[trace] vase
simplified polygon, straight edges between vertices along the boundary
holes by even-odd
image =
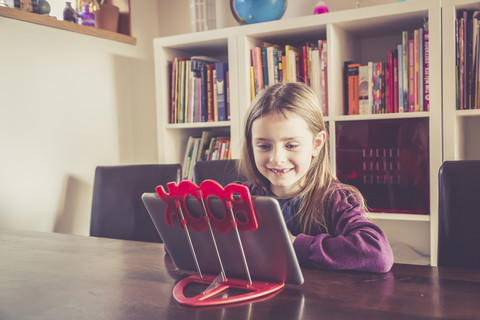
[[[90,12],[90,10],[89,5],[84,5],[82,8],[82,12],[79,13],[79,24],[86,26],[90,26],[94,27],[95,25],[95,23],[94,14]]]
[[[100,9],[95,12],[95,27],[115,32],[117,32],[118,28],[119,16],[119,9],[117,6],[113,5],[112,0],[108,0],[104,3],[99,5]]]
[[[66,5],[63,11],[63,20],[66,21],[70,21],[76,23],[78,22],[78,17],[77,13],[73,7],[71,6],[71,2],[66,2]]]

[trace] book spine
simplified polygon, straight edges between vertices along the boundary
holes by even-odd
[[[217,101],[218,95],[217,88],[216,75],[216,71],[215,66],[212,70],[212,78],[213,90],[212,94],[213,100],[213,109],[214,117],[213,121],[217,122],[218,120],[218,106]]]
[[[424,35],[423,28],[420,28],[419,31],[419,111],[424,111]]]
[[[323,101],[324,111],[324,116],[328,116],[329,112],[328,95],[328,62],[327,45],[327,41],[323,39],[322,48],[322,78],[321,76],[322,81],[323,95],[324,103]]]
[[[349,64],[348,67],[348,115],[359,115],[359,95],[358,91],[359,87],[359,64]]]
[[[261,47],[261,59],[262,65],[263,79],[263,83],[264,87],[267,87],[269,84],[268,64],[267,53],[267,48],[265,47]]]
[[[393,52],[392,50],[388,50],[388,58],[386,74],[386,107],[387,113],[393,113]]]
[[[274,57],[274,48],[271,46],[266,48],[267,68],[268,72],[268,86],[275,84],[275,76]],[[266,84],[267,86],[267,83],[265,83]]]
[[[424,93],[423,98],[424,96],[424,111],[429,111],[430,107],[429,90],[430,79],[429,68],[429,34],[428,30],[425,30],[423,40],[424,38],[424,51],[423,49],[424,57],[424,90],[423,88]]]
[[[215,64],[216,74],[216,89],[217,105],[218,121],[227,121],[227,98],[226,75],[228,68],[228,64],[221,62]]]
[[[414,40],[410,39],[408,41],[408,64],[409,68],[408,87],[408,101],[409,107],[408,111],[410,112],[414,112],[415,110],[415,83],[414,79],[415,75],[415,63],[414,58],[415,60],[414,49]]]
[[[394,49],[393,56],[393,112],[398,113],[398,107],[399,109],[398,102],[398,51]]]
[[[201,85],[201,121],[203,122],[207,122],[208,120],[208,88],[207,81],[208,83],[207,70],[207,64],[202,62],[200,63]]]
[[[409,87],[409,71],[408,48],[408,31],[403,31],[402,34],[402,41],[403,59],[402,63],[403,67],[403,102],[404,100],[403,111],[408,113],[409,109],[409,95],[408,91]]]
[[[417,112],[420,111],[420,104],[419,90],[420,80],[419,82],[420,74],[420,63],[419,54],[420,56],[419,43],[420,39],[419,38],[419,30],[415,28],[414,33],[414,98],[415,110],[413,110]]]
[[[358,91],[359,97],[359,114],[368,114],[369,104],[369,96],[368,91],[369,93],[368,86],[369,88],[368,81],[368,65],[363,65],[358,67],[359,81],[359,87]]]
[[[400,44],[397,46],[398,58],[398,108],[398,112],[403,112],[404,110],[404,106],[403,79],[404,76],[403,71],[403,46],[404,45]]]
[[[225,80],[226,84],[226,107],[227,119],[228,121],[231,120],[230,101],[230,88],[229,73],[228,66],[227,68]]]
[[[213,122],[214,120],[214,110],[213,89],[213,70],[214,66],[212,64],[208,64],[206,65],[207,73],[207,121],[209,122]]]
[[[171,68],[171,81],[170,85],[171,91],[170,89],[171,94],[170,101],[170,106],[169,123],[175,123],[175,102],[176,96],[175,98],[176,92],[176,76],[177,60],[175,57],[172,61]]]
[[[371,61],[369,61],[367,66],[368,72],[367,76],[368,78],[368,103],[366,111],[365,109],[366,114],[370,114],[372,113],[373,101],[373,67],[374,63]]]
[[[252,49],[252,60],[254,79],[255,95],[256,95],[262,90],[264,86],[263,81],[263,71],[261,55],[261,49],[260,47],[256,47]]]

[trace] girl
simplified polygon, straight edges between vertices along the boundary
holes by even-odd
[[[293,245],[300,265],[329,269],[339,269],[378,272],[388,272],[393,265],[393,255],[389,244],[383,231],[365,217],[366,209],[362,195],[355,187],[340,183],[334,176],[330,167],[326,127],[319,104],[312,90],[303,83],[287,83],[269,86],[255,98],[247,114],[242,153],[239,163],[239,171],[249,180],[245,184],[249,186],[252,195],[272,196],[278,199],[288,228],[292,235]]]

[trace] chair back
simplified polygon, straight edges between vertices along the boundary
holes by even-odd
[[[438,237],[438,266],[469,268],[480,268],[480,164],[480,160],[464,160],[460,161],[445,161],[439,169],[439,214]]]
[[[201,161],[197,161],[194,166],[194,182],[198,185],[205,180],[210,179],[214,180],[221,184],[224,187],[229,184],[236,181],[244,181],[245,179],[238,172],[236,168],[237,164],[237,160],[233,159],[228,160],[217,160]]]
[[[181,164],[155,164],[153,165],[100,166],[96,168],[93,192],[90,231],[91,236],[151,242],[162,242],[160,237],[141,199],[142,194],[146,192],[155,192],[155,187],[162,184],[166,189],[166,183],[173,181],[179,182],[181,177]]]

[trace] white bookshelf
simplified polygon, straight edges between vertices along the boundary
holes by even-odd
[[[480,2],[476,1],[456,0],[446,0],[442,2],[443,12],[443,104],[444,112],[443,119],[444,141],[444,152],[443,156],[445,160],[467,160],[480,159],[480,150],[478,140],[480,133],[480,110],[456,110],[455,71],[455,21],[457,12],[464,10],[480,10]]]
[[[154,43],[156,72],[159,155],[160,162],[181,162],[186,141],[189,135],[199,133],[206,128],[228,130],[231,134],[233,158],[238,158],[244,117],[250,102],[250,80],[249,76],[250,56],[250,49],[265,42],[283,45],[302,45],[307,41],[328,40],[328,83],[329,113],[327,119],[330,130],[331,162],[335,167],[335,126],[337,122],[357,120],[374,120],[423,118],[429,121],[430,215],[422,215],[395,213],[369,213],[369,217],[383,228],[392,244],[406,244],[424,256],[422,263],[436,265],[436,257],[438,197],[437,183],[438,169],[442,162],[442,94],[441,71],[442,67],[441,52],[441,11],[440,0],[424,0],[403,2],[336,12],[320,15],[302,17],[191,34],[155,39]],[[369,61],[385,61],[388,49],[394,49],[401,41],[401,31],[421,28],[425,19],[428,19],[430,42],[430,112],[348,116],[343,114],[343,63],[347,60],[354,60],[365,64]],[[230,68],[231,120],[223,124],[209,123],[176,125],[168,124],[168,63],[174,56],[191,56],[193,55],[213,55],[227,60]]]

